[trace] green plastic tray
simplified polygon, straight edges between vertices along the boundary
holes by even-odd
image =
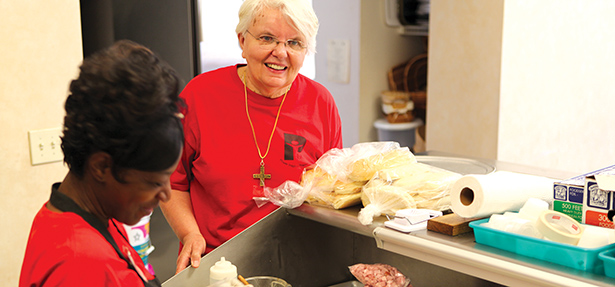
[[[611,249],[615,249],[615,244],[608,245],[596,248],[585,248],[526,236],[503,231],[484,226],[481,224],[488,222],[489,218],[470,222],[469,226],[474,229],[475,240],[477,243],[486,245],[511,252],[521,255],[546,261],[574,268],[574,269],[586,271],[598,274],[605,274],[603,261],[599,257],[599,253]]]

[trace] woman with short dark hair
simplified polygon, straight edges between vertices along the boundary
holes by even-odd
[[[143,217],[150,214],[158,204],[170,199],[170,176],[177,166],[183,143],[183,133],[179,111],[179,80],[174,70],[163,62],[149,49],[130,41],[122,41],[85,59],[81,65],[79,77],[71,82],[69,95],[66,101],[62,145],[64,161],[70,169],[63,181],[52,185],[51,197],[34,218],[21,271],[20,286],[159,286],[160,282],[148,272],[138,254],[131,246],[121,224],[135,225]]]

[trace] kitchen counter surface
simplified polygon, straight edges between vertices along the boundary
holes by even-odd
[[[371,225],[362,225],[357,218],[360,206],[339,210],[307,204],[294,209],[280,208],[202,258],[200,268],[188,268],[166,281],[163,286],[167,287],[184,286],[207,286],[210,266],[223,257],[237,265],[239,273],[243,276],[269,275],[282,278],[296,286],[330,286],[353,279],[347,267],[356,263],[382,262],[395,266],[412,279],[417,286],[614,286],[615,279],[527,257],[476,243],[472,232],[453,237],[426,230],[406,234],[384,227],[385,217],[377,217]],[[565,179],[576,175],[567,173],[486,160],[459,158],[454,158],[452,170],[464,174],[471,173],[477,169],[485,171],[502,170],[524,173],[559,179]],[[443,153],[429,153],[421,156],[419,161],[430,160],[430,164],[447,169],[449,163],[442,164],[441,160],[451,156]]]
[[[615,279],[589,272],[586,272],[509,252],[475,243],[473,233],[462,234],[454,237],[430,231],[424,230],[405,234],[382,226],[385,219],[379,218],[372,224],[364,227],[356,218],[360,208],[356,207],[341,211],[305,204],[296,209],[288,210],[290,214],[365,235],[373,237],[380,248],[476,277],[508,286],[609,286],[615,285]]]
[[[367,226],[361,224],[356,217],[361,207],[355,207],[339,210],[305,204],[297,208],[287,210],[290,214],[347,230],[363,235],[373,237],[379,248],[480,278],[508,286],[611,286],[615,285],[615,279],[524,256],[476,243],[472,232],[453,237],[431,231],[424,230],[407,234],[384,227],[385,217],[379,217],[371,224]],[[494,166],[496,170],[503,170],[536,175],[559,179],[565,179],[576,175],[559,171],[546,170],[513,164],[479,159],[478,161]],[[428,156],[449,157],[447,154],[431,153]],[[469,173],[462,170],[457,170],[463,174]]]

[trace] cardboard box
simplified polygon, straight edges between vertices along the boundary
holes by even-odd
[[[592,225],[610,228],[614,228],[614,224],[607,216],[609,210],[615,209],[615,166],[611,166],[600,173],[592,175],[586,177],[584,202],[583,222]]]
[[[607,217],[608,210],[615,209],[615,165],[607,167],[558,182],[554,182],[553,197],[554,197],[553,210],[561,212],[568,215],[578,221],[582,223],[610,228],[614,227],[613,223]]]
[[[553,205],[553,210],[561,212],[571,217],[580,222],[583,222],[583,204],[585,180],[586,176],[585,174],[554,183],[553,196],[554,200]]]

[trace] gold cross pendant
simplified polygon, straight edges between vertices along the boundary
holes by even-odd
[[[269,179],[271,178],[271,174],[265,174],[264,167],[264,166],[265,165],[261,164],[260,169],[260,173],[258,174],[253,174],[253,178],[256,179],[260,179],[260,185],[261,187],[265,186],[265,179]]]

